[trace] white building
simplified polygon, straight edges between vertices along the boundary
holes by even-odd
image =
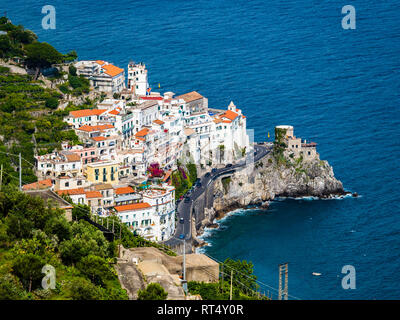
[[[49,154],[39,156],[35,156],[36,164],[36,176],[40,179],[55,178],[61,176],[65,176],[76,177],[82,174],[82,166],[81,159],[79,155],[70,151],[63,150],[65,151],[56,152]]]
[[[64,116],[64,121],[75,128],[75,129],[80,127],[84,125],[87,125],[92,126],[97,125],[100,120],[100,116],[108,110],[104,109],[81,109],[83,110],[70,111],[69,115],[65,117]]]
[[[175,228],[175,188],[165,185],[161,187],[153,187],[142,192],[143,202],[115,206],[115,209],[121,221],[129,226],[134,231],[149,240],[156,241],[164,241],[168,239],[173,235]]]
[[[105,61],[101,60],[91,61],[80,61],[74,64],[77,69],[77,74],[81,75],[90,80],[90,85],[100,92],[112,93],[110,94],[121,92],[125,87],[125,70],[115,66]]]
[[[147,71],[146,66],[142,63],[134,64],[136,63],[132,62],[128,64],[128,84],[127,88],[136,96],[145,96],[147,93],[147,89],[149,88],[148,81]]]

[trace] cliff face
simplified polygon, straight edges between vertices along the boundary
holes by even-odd
[[[307,161],[299,159],[294,159],[286,158],[286,162],[279,164],[270,154],[256,163],[253,170],[247,169],[237,172],[230,178],[226,178],[218,179],[214,184],[214,202],[213,207],[217,217],[228,211],[254,204],[260,204],[280,196],[285,197],[293,197],[312,196],[321,198],[325,198],[345,194],[342,183],[335,178],[332,167],[326,161],[322,161],[317,158]]]

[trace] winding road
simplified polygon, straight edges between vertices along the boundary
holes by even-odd
[[[187,246],[190,247],[191,239],[192,239],[191,216],[193,202],[205,192],[212,181],[225,174],[234,173],[238,169],[244,167],[248,163],[255,162],[266,156],[271,151],[271,147],[267,147],[263,145],[254,144],[254,151],[253,155],[248,155],[247,161],[242,160],[231,166],[218,169],[215,170],[208,175],[207,173],[200,178],[201,187],[195,187],[189,196],[190,201],[186,202],[183,200],[179,202],[176,213],[177,213],[178,220],[175,233],[170,239],[163,243],[172,247],[182,244],[183,240],[179,238],[180,235],[184,235],[186,241],[188,241]],[[184,219],[183,223],[179,222],[180,217]],[[252,160],[253,156],[255,160]]]

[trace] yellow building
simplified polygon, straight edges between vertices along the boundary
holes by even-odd
[[[100,183],[98,182],[104,183],[117,184],[119,183],[118,174],[118,169],[119,163],[115,162],[106,161],[104,162],[99,162],[87,164],[85,171],[85,175],[87,180],[92,183]]]

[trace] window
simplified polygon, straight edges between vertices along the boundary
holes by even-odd
[[[65,182],[65,187],[69,187],[69,182]]]

